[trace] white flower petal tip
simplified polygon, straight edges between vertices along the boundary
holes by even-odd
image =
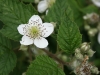
[[[100,31],[98,34],[98,42],[100,45]]]
[[[39,13],[41,13],[45,12],[48,7],[48,2],[45,0],[41,1],[40,1],[37,7]]]
[[[48,42],[45,38],[41,37],[38,39],[37,37],[34,41],[34,45],[35,43],[36,47],[41,48],[46,48],[48,46]]]
[[[29,36],[23,36],[21,41],[19,42],[23,45],[28,45],[33,44],[33,40],[28,37]]]
[[[92,0],[93,3],[98,7],[100,7],[100,0]]]
[[[44,29],[42,33],[42,37],[48,37],[50,34],[51,36],[51,34],[54,30],[54,28],[53,24],[49,23],[44,23],[42,24],[44,27]]]
[[[29,23],[33,23],[34,21],[38,23],[42,24],[42,20],[38,15],[34,15],[29,19]]]
[[[18,32],[22,35],[24,35],[24,29],[22,28],[24,28],[26,24],[22,24],[17,27]]]

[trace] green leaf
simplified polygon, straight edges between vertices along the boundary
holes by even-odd
[[[1,34],[0,35],[0,45],[1,45],[7,48],[11,49],[12,47],[9,39],[8,39]]]
[[[34,2],[34,0],[23,0],[21,1],[28,2]]]
[[[83,13],[87,14],[88,13],[98,12],[98,8],[94,5],[93,6],[92,4],[82,9]]]
[[[75,48],[77,48],[81,43],[82,38],[76,23],[73,22],[68,16],[69,15],[64,15],[67,16],[64,20],[59,27],[57,38],[58,44],[62,50],[68,54],[70,54],[74,53]]]
[[[82,18],[83,14],[82,12],[81,8],[82,10],[81,5],[80,7],[76,0],[67,0],[68,3],[73,11],[74,18],[75,24],[76,22],[78,27],[79,25],[79,27],[83,25],[84,21],[83,20],[83,16]]]
[[[66,17],[62,15],[66,12],[66,9],[68,9],[68,5],[66,1],[66,0],[61,1],[63,0],[56,0],[55,4],[50,8],[48,13],[45,17],[45,21],[53,22],[57,22],[57,24],[62,23],[60,22],[64,19],[61,18]],[[68,10],[68,12],[69,12],[69,11]],[[70,15],[69,14],[69,16],[70,16]]]
[[[26,71],[26,75],[65,75],[63,71],[59,68],[58,69],[58,65],[55,63],[56,62],[47,56],[38,56],[31,64],[29,67],[27,73]]]
[[[21,36],[18,32],[17,29],[17,28],[20,24],[24,24],[28,22],[29,18],[34,14],[36,14],[36,12],[34,8],[31,4],[28,4],[26,5],[22,3],[17,0],[3,0],[1,1],[4,3],[0,4],[1,7],[2,5],[1,10],[2,8],[2,13],[0,13],[0,19],[5,25],[3,29],[3,30],[0,31],[2,33],[7,37],[14,40],[19,41]],[[4,32],[3,31],[9,32],[5,34],[4,33]],[[14,36],[15,35],[17,36]]]
[[[8,49],[4,47],[0,46],[0,75],[8,75],[13,69],[16,65],[16,57],[14,53]]]

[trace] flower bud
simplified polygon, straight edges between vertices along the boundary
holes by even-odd
[[[95,34],[99,31],[95,28],[91,29],[88,31],[89,36],[95,36]]]
[[[83,55],[80,53],[75,53],[75,55],[76,59],[81,60],[83,60]]]
[[[80,49],[78,48],[76,48],[75,51],[75,53],[80,53]]]
[[[67,59],[67,56],[66,55],[62,55],[61,59],[64,61],[68,60]]]
[[[95,13],[89,13],[91,14],[87,14],[82,18],[85,20],[86,20],[91,24],[93,24],[99,22],[99,15]]]
[[[90,26],[88,25],[86,25],[84,26],[85,30],[89,30],[90,28]]]
[[[100,71],[99,71],[97,67],[93,66],[93,68],[91,70],[92,73],[99,74]]]
[[[23,73],[22,74],[22,75],[26,75],[26,72],[25,72]]]
[[[82,44],[80,48],[82,52],[83,53],[87,52],[90,48],[90,47],[89,43],[85,42],[83,43]]]
[[[91,49],[89,49],[87,53],[89,57],[92,57],[95,52],[96,51],[94,51]]]
[[[72,65],[70,65],[72,69],[73,69],[77,68],[80,64],[81,63],[77,60],[75,60],[70,64]]]
[[[21,45],[19,49],[19,50],[26,51],[27,51],[28,47],[29,46],[23,45]]]

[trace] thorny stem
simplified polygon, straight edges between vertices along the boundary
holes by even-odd
[[[70,64],[67,62],[65,62],[60,59],[59,58],[54,55],[56,54],[53,54],[50,52],[44,49],[42,49],[46,54],[47,52],[47,55],[51,57],[57,61],[61,64],[68,66]]]

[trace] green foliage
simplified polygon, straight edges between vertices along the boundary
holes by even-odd
[[[2,11],[0,14],[0,19],[5,25],[3,28],[0,32],[5,36],[9,38],[14,40],[19,41],[21,36],[18,32],[17,29],[18,25],[22,24],[27,23],[29,19],[32,15],[36,13],[35,8],[34,10],[34,6],[33,8],[31,4],[27,5],[24,4],[19,2],[18,0],[1,0],[3,3],[0,4]]]
[[[56,22],[59,26],[59,23],[61,23],[63,19],[61,18],[65,17],[63,15],[68,7],[66,0],[60,1],[62,0],[56,0],[55,4],[50,8],[48,13],[45,18],[45,21],[54,22]]]
[[[94,5],[90,5],[88,6],[83,9],[82,8],[83,13],[88,14],[86,13],[98,12],[98,8]]]
[[[56,62],[47,56],[38,56],[31,64],[29,67],[27,73],[26,71],[26,75],[65,75],[61,69],[57,67],[59,66],[55,63]]]
[[[0,34],[0,45],[10,49],[12,48],[11,45],[10,40]]]
[[[21,1],[28,2],[34,2],[34,0],[23,0]]]
[[[67,53],[67,54],[71,54],[74,53],[75,48],[76,48],[81,44],[82,38],[76,23],[75,23],[70,19],[68,15],[65,15],[66,17],[63,21],[59,27],[59,29],[57,37],[58,43],[61,49]]]
[[[75,24],[76,22],[79,27],[82,26],[83,22],[83,16],[82,18],[83,13],[82,15],[81,5],[80,7],[76,0],[67,0],[68,3],[73,11],[74,18]]]
[[[16,56],[11,50],[11,45],[10,41],[6,38],[4,36],[0,35],[0,75],[8,75],[13,69],[16,65]]]

